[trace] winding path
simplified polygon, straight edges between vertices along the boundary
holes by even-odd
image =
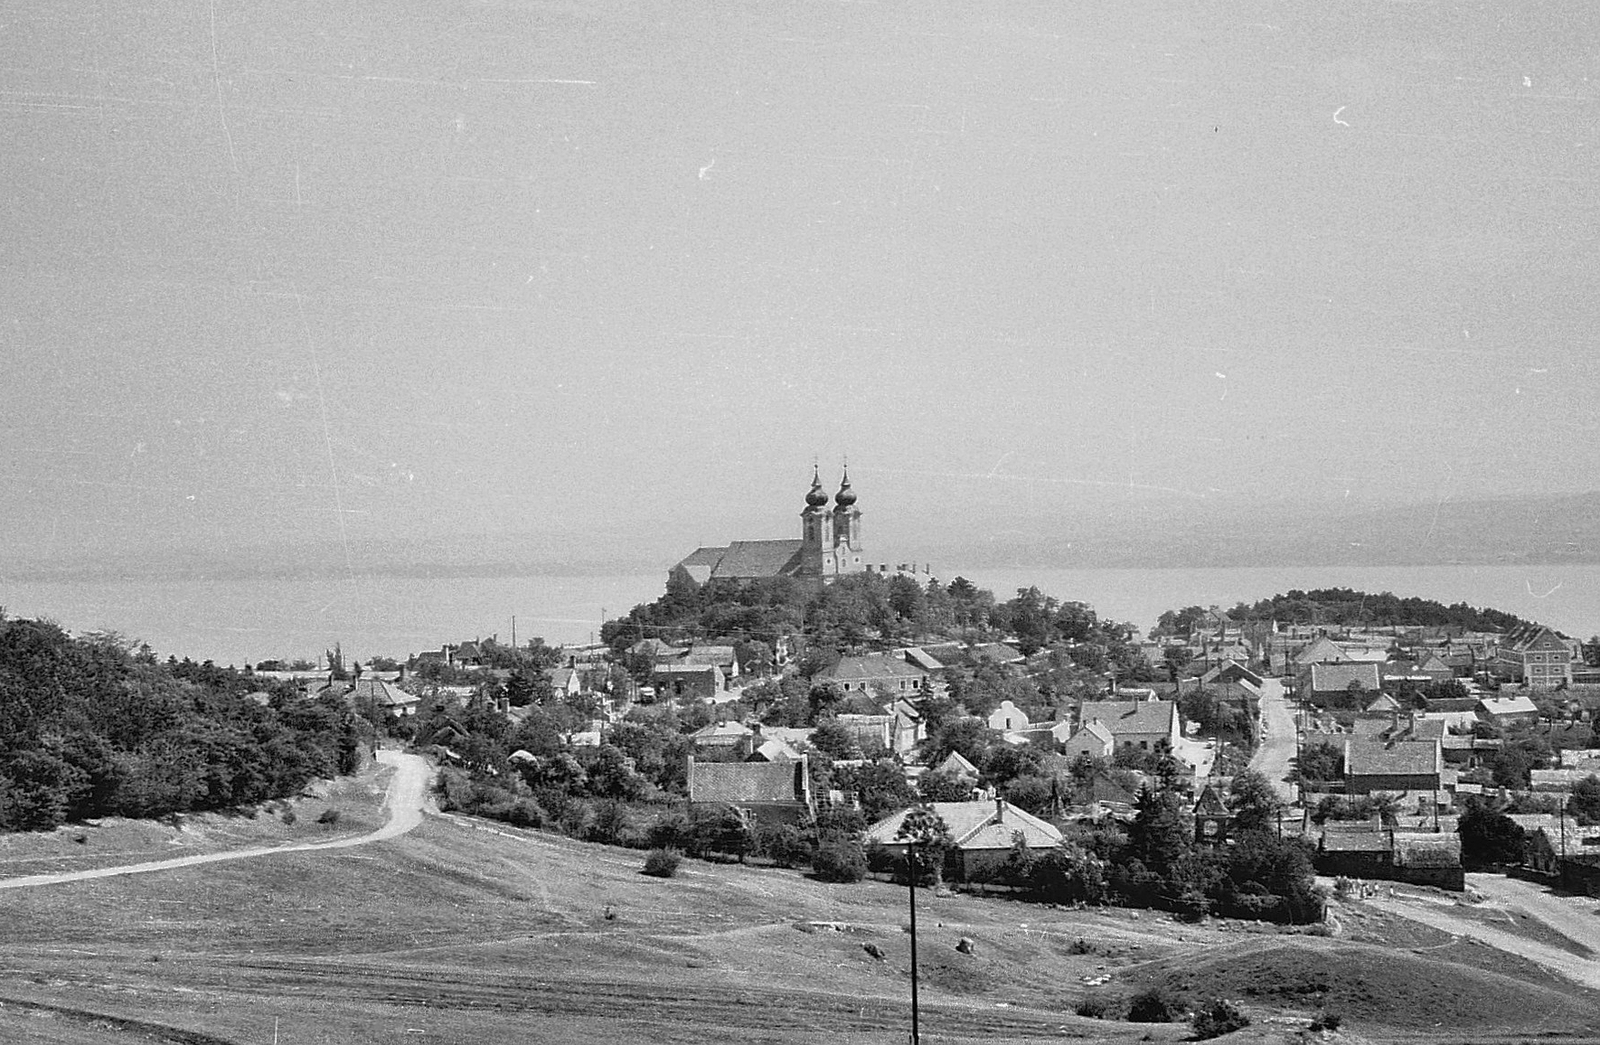
[[[1600,989],[1600,962],[1513,931],[1457,914],[1455,905],[1426,897],[1400,893],[1391,898],[1369,898],[1362,903],[1458,936],[1469,937],[1497,949],[1522,957],[1585,986]],[[1542,922],[1547,928],[1592,951],[1600,951],[1600,919],[1595,916],[1595,900],[1584,898],[1559,896],[1539,884],[1490,874],[1469,874],[1468,881],[1485,897],[1488,906],[1524,913]]]
[[[35,875],[0,880],[0,890],[57,884],[125,875],[146,873],[205,864],[254,858],[285,853],[350,848],[398,837],[416,828],[422,820],[431,768],[421,756],[383,749],[378,755],[379,761],[396,768],[385,794],[386,823],[368,834],[324,842],[269,846],[189,856],[88,870]]]

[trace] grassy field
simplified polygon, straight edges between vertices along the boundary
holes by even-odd
[[[263,859],[10,892],[0,899],[0,1041],[25,1043],[184,1042],[267,1043],[327,1042],[811,1042],[907,1040],[909,951],[903,890],[885,883],[827,886],[791,871],[686,862],[674,880],[639,875],[643,855],[460,818],[435,817],[403,839],[343,851],[273,855]],[[1018,902],[923,895],[918,899],[924,1038],[930,1042],[1182,1040],[1188,1028],[1089,1020],[1072,1013],[1086,992],[1120,996],[1154,983],[1201,998],[1215,992],[1239,1000],[1257,1021],[1238,1041],[1296,1041],[1319,1006],[1346,1016],[1344,1033],[1323,1041],[1508,1041],[1533,1026],[1544,1040],[1588,1040],[1597,1033],[1596,999],[1502,955],[1412,926],[1387,940],[1383,924],[1368,918],[1345,940],[1283,934],[1234,923],[1182,924],[1156,912],[1057,910]],[[972,956],[954,949],[963,935],[976,941]],[[268,833],[283,825],[264,816],[251,821]]]

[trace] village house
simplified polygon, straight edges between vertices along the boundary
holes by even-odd
[[[811,788],[808,757],[802,753],[797,761],[700,762],[690,755],[686,766],[690,810],[731,806],[752,821],[774,824],[798,824],[815,815],[815,802]]]
[[[1502,681],[1522,682],[1534,689],[1552,689],[1572,683],[1573,652],[1569,642],[1551,629],[1537,624],[1524,624],[1512,629],[1494,645],[1493,670]]]
[[[1061,832],[1051,824],[1000,799],[992,801],[942,802],[931,803],[931,809],[944,821],[955,844],[946,856],[946,876],[950,881],[965,882],[981,880],[1004,865],[1018,834],[1030,850],[1047,851],[1055,848],[1062,840]],[[892,814],[869,827],[865,834],[866,844],[878,843],[903,860],[908,843],[896,837],[909,811],[909,807]]]
[[[1343,744],[1344,750],[1346,793],[1354,795],[1401,791],[1438,791],[1443,785],[1443,765],[1440,742],[1436,740],[1396,741],[1392,742],[1346,737]]]
[[[1143,751],[1170,751],[1176,748],[1180,735],[1180,719],[1175,702],[1160,700],[1140,700],[1136,701],[1084,701],[1079,710],[1079,720],[1081,727],[1097,721],[1112,734],[1117,749],[1127,748]]]
[[[1352,690],[1374,696],[1381,690],[1381,680],[1378,664],[1369,662],[1345,662],[1333,664],[1313,663],[1307,672],[1302,690],[1302,699],[1324,705],[1346,697]]]
[[[815,680],[836,683],[846,695],[864,693],[881,693],[887,695],[915,695],[923,690],[929,677],[927,670],[901,656],[889,654],[842,657],[839,662],[817,673]]]
[[[1522,725],[1536,725],[1540,718],[1540,710],[1526,694],[1510,697],[1485,697],[1478,700],[1475,711],[1481,720],[1501,729]]]
[[[727,680],[720,668],[715,665],[701,665],[670,663],[659,663],[652,669],[652,680],[659,695],[673,700],[706,701],[712,700],[727,690]]]
[[[1115,738],[1109,728],[1097,719],[1092,719],[1081,727],[1063,743],[1062,753],[1071,759],[1083,755],[1098,759],[1108,759],[1113,756],[1115,748]]]
[[[998,732],[1021,731],[1027,730],[1031,724],[1029,717],[1010,700],[1001,700],[999,706],[987,717],[987,724],[989,728]]]
[[[549,681],[553,692],[557,698],[568,698],[578,696],[582,691],[582,682],[578,671],[570,667],[557,667],[544,670]]]

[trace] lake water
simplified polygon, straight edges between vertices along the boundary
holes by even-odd
[[[446,642],[495,635],[508,642],[515,614],[518,640],[537,635],[552,643],[587,641],[597,636],[604,615],[615,616],[662,593],[665,572],[617,575],[425,578],[369,576],[354,579],[0,583],[0,603],[11,616],[49,616],[75,632],[108,628],[148,642],[160,653],[238,664],[271,658],[314,657],[337,642],[357,660],[380,654],[397,657]],[[1250,568],[1171,570],[984,570],[956,571],[1003,599],[1031,584],[1057,599],[1087,601],[1101,616],[1149,628],[1163,610],[1197,604],[1227,607],[1289,590],[1338,586],[1496,608],[1545,623],[1581,639],[1600,631],[1600,565],[1516,567]]]

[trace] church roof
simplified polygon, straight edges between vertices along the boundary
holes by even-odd
[[[792,574],[798,570],[802,539],[778,539],[773,540],[737,541],[723,547],[701,547],[680,562],[678,566],[699,583],[712,579],[756,579]]]

